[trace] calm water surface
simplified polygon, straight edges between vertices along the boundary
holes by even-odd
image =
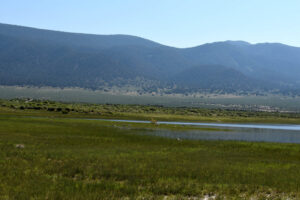
[[[165,137],[172,138],[182,139],[205,140],[228,140],[251,141],[276,142],[285,143],[300,143],[300,125],[263,124],[238,124],[216,123],[177,122],[176,122],[156,122],[159,124],[182,125],[196,126],[203,127],[214,127],[225,128],[229,131],[212,131],[194,130],[182,131],[164,130],[164,129],[152,131],[148,131],[142,134],[148,134]],[[137,123],[151,123],[148,121],[126,120],[107,120],[110,121],[120,122]]]

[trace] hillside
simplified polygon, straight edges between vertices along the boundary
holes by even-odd
[[[96,89],[108,89],[112,87],[119,87],[130,86],[142,92],[149,92],[161,90],[180,93],[205,91],[227,93],[244,93],[262,91],[262,92],[299,93],[300,79],[300,48],[277,44],[266,43],[253,45],[242,41],[231,41],[211,43],[191,48],[181,49],[163,45],[139,37],[124,35],[99,35],[59,32],[4,24],[0,24],[0,85],[20,85],[66,87],[78,87]]]

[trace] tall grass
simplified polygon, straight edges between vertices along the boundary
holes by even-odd
[[[143,131],[142,126],[138,129],[123,126],[122,123],[55,118],[26,118],[0,113],[0,199],[139,199],[161,199],[165,198],[184,199],[215,195],[220,199],[240,199],[252,197],[266,199],[300,198],[300,145],[292,144],[258,143],[222,141],[199,141],[175,140],[138,134]],[[25,148],[17,148],[15,144],[22,144]],[[147,126],[157,126],[149,124]]]

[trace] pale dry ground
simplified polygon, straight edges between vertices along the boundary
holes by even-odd
[[[212,108],[235,109],[255,110],[264,111],[269,111],[300,112],[300,97],[294,97],[270,95],[266,96],[239,96],[232,94],[202,94],[200,93],[188,95],[176,94],[163,95],[157,94],[149,94],[137,95],[136,91],[128,90],[114,90],[105,92],[99,90],[95,91],[79,88],[66,88],[40,87],[42,88],[32,87],[6,86],[0,86],[0,99],[25,98],[45,99],[57,101],[68,102],[104,103],[117,104],[145,104],[169,106],[176,106],[199,107]]]

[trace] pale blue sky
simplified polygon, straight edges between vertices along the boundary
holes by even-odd
[[[172,46],[181,47],[187,47],[194,46],[209,42],[229,40],[244,40],[252,43],[265,42],[279,42],[300,47],[300,0],[0,0],[0,23],[14,24],[63,31],[102,34],[127,34],[139,36]]]

